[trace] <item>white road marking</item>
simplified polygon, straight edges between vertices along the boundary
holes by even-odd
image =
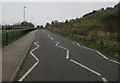
[[[120,63],[114,60],[109,59],[109,61],[119,64],[120,64]]]
[[[77,42],[73,42],[71,43],[75,43]]]
[[[104,83],[108,83],[107,79],[104,77],[102,77],[102,79]]]
[[[69,58],[69,50],[68,49],[58,45],[59,43],[60,42],[54,41],[57,42],[55,45],[56,46],[63,49],[67,51],[66,55],[66,59],[68,59],[74,63],[80,66],[93,73],[101,77],[101,74],[93,70],[88,67],[81,64],[74,60],[70,59]],[[73,42],[71,43],[76,43],[78,46],[91,50],[95,51],[96,50],[83,46],[82,47],[79,43]],[[108,83],[107,79],[104,77],[102,77],[102,79],[104,83]],[[97,51],[100,55],[101,54],[101,56],[102,56],[107,59],[107,58],[103,56],[99,51]],[[51,39],[52,40],[54,39],[48,35]]]
[[[108,83],[107,79],[104,77],[102,77],[102,75],[99,73],[93,70],[86,66],[81,64],[74,60],[70,59],[70,61],[80,66],[93,73],[101,77],[103,78],[102,79],[104,83]]]
[[[37,47],[30,51],[30,53],[36,60],[37,61],[39,62],[39,60],[32,52],[40,47],[39,46],[37,43],[39,42],[34,42],[34,43]]]
[[[84,46],[82,46],[78,43],[77,42],[73,42],[71,43],[75,43],[80,47],[81,47],[94,51],[100,55],[105,59],[115,63],[118,64],[120,64],[120,62],[113,60],[108,58],[100,52],[94,49],[89,48]]]
[[[24,74],[19,80],[19,81],[23,81],[28,75],[37,65],[39,62],[37,62]]]
[[[98,51],[96,51],[97,53],[103,57],[103,58],[108,59],[108,58]]]
[[[35,58],[36,62],[24,75],[17,81],[23,81],[28,75],[28,73],[29,75],[31,71],[38,65],[39,61],[39,60],[32,52],[38,48],[40,47],[38,46],[40,45],[36,44],[40,42],[34,42],[34,43],[37,47],[31,50],[30,53],[34,58]]]
[[[86,69],[95,74],[99,76],[101,76],[101,74],[89,68],[88,67],[81,64],[74,60],[71,59],[69,60],[80,66]]]
[[[54,40],[52,39],[54,38],[50,37],[51,40]]]
[[[66,59],[69,59],[69,50],[67,50]]]
[[[95,50],[81,45],[78,43],[76,44],[79,46],[90,50]]]
[[[58,45],[60,43],[58,42],[57,41],[56,46],[63,49],[67,51],[66,55],[66,59],[69,59],[69,53],[70,51],[68,49]]]
[[[48,38],[49,36],[52,41],[53,39],[48,33]],[[47,34],[46,31],[45,33]]]

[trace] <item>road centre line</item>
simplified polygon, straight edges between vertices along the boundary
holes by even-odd
[[[94,49],[89,48],[84,46],[82,46],[78,43],[77,42],[73,42],[71,43],[75,43],[80,47],[81,47],[94,51],[100,55],[105,59],[111,61],[109,62],[113,62],[117,64],[120,64],[120,62],[113,60],[108,58],[100,52]]]
[[[70,58],[69,53],[70,51],[68,49],[58,45],[60,43],[58,42],[54,45],[56,46],[63,49],[67,51],[66,55],[66,59],[69,59]]]
[[[49,36],[52,41],[53,39],[48,33],[48,38]]]
[[[36,44],[40,42],[34,42],[34,44],[38,47],[36,47],[30,51],[30,53],[34,58],[36,61],[36,62],[24,75],[17,81],[23,81],[31,72],[38,64],[39,62],[39,60],[32,52],[40,47],[38,46],[40,45]]]

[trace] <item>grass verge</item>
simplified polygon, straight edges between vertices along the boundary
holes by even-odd
[[[118,45],[105,44],[102,42],[100,42],[96,40],[83,38],[79,37],[74,37],[76,36],[66,34],[61,32],[57,32],[50,30],[48,30],[54,33],[62,36],[75,41],[83,45],[88,47],[93,48],[100,51],[105,54],[116,57],[116,58],[120,58],[120,50],[117,48],[119,48]]]

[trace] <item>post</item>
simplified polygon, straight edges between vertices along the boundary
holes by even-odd
[[[23,11],[24,9],[23,14],[23,19],[25,23],[25,7],[26,9],[25,5],[24,7]]]

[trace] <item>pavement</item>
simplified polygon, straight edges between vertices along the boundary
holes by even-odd
[[[46,30],[41,30],[38,30],[35,37],[34,42],[31,47],[27,57],[16,79],[14,80],[19,81],[98,81],[105,83],[109,83],[111,81],[118,81],[119,79],[118,72],[120,63],[119,63],[118,59],[114,58],[110,56],[105,55],[98,51],[82,46],[78,43],[60,36],[52,33]]]
[[[2,49],[2,81],[10,81],[14,80],[16,75],[19,70],[20,66],[22,63],[30,48],[32,43],[33,43],[36,32],[36,30],[31,32],[30,32],[21,38],[12,43],[8,45],[3,48]]]
[[[2,82],[2,48],[0,48],[0,83]]]

